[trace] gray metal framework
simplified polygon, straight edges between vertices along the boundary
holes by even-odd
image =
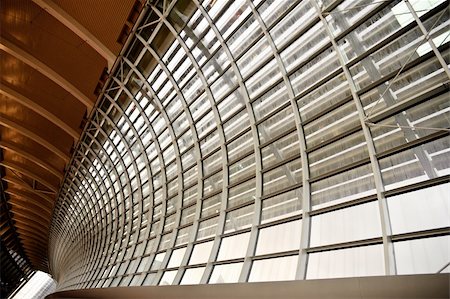
[[[149,1],[140,16],[93,110],[68,167],[53,216],[50,237],[50,268],[60,290],[123,286],[289,280],[361,276],[449,272],[450,199],[448,195],[450,175],[450,154],[448,90],[449,78],[449,12],[445,1],[396,1],[332,0],[275,1],[271,0],[193,1]]]

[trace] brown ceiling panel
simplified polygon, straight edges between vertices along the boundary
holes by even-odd
[[[35,58],[44,63],[57,73],[77,87],[82,93],[94,101],[93,91],[103,70],[107,65],[106,60],[102,57],[73,32],[34,3],[28,0],[2,0],[2,13],[6,16],[1,18],[2,36],[26,52],[31,53]]]
[[[8,88],[13,90],[27,98],[34,101],[52,114],[57,115],[67,123],[71,127],[75,129],[79,129],[80,121],[84,116],[86,112],[86,107],[73,96],[57,84],[31,67],[16,58],[5,52],[0,51],[0,79],[0,89],[4,88]]]
[[[9,150],[3,150],[4,160],[0,162],[1,163],[6,163],[17,166],[20,168],[26,169],[26,171],[37,176],[39,182],[43,181],[48,182],[52,186],[57,189],[58,189],[60,182],[59,178],[56,177],[43,168],[37,165],[29,160],[22,157]],[[22,174],[26,174],[23,171]]]
[[[34,153],[38,157],[53,167],[63,172],[65,165],[64,161],[57,155],[46,148],[40,144],[25,136],[20,133],[16,130],[9,128],[4,127],[0,125],[0,140],[5,141],[9,143],[20,147],[25,151]]]
[[[61,129],[48,120],[29,109],[21,105],[16,104],[16,102],[5,96],[0,94],[0,118],[3,118],[26,127],[31,131],[42,136],[46,140],[54,145],[64,153],[68,154],[73,144],[73,138]]]
[[[52,0],[60,7],[74,18],[94,35],[116,55],[120,52],[121,46],[117,41],[117,40],[126,20],[130,13],[135,2],[135,0],[81,0],[74,1],[60,0]],[[89,6],[89,10],[85,8]],[[101,18],[97,16],[104,16]]]

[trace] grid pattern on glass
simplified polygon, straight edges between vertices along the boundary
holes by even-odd
[[[447,90],[450,74],[446,64],[450,59],[448,28],[450,23],[445,1],[364,1],[347,0],[261,1],[192,0],[188,1],[154,1],[145,8],[92,113],[75,151],[59,194],[50,232],[50,267],[60,290],[96,287],[262,281],[405,273],[430,273],[448,264],[448,255],[433,259],[433,267],[423,266],[432,249],[441,252],[447,246],[441,236],[449,233],[448,184],[450,173],[450,109]],[[350,224],[370,222],[360,230]],[[285,270],[268,271],[275,265],[283,266]],[[422,217],[421,226],[409,219]]]

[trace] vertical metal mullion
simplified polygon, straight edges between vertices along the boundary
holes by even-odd
[[[306,250],[309,246],[310,242],[310,228],[311,218],[309,214],[311,207],[311,203],[310,184],[309,179],[310,175],[309,170],[309,163],[306,148],[306,141],[302,121],[292,85],[287,74],[287,71],[272,37],[269,32],[261,16],[254,5],[250,0],[247,0],[248,5],[251,7],[252,11],[264,33],[271,47],[281,73],[288,92],[290,103],[292,107],[294,115],[299,141],[300,154],[302,163],[302,207],[303,211],[302,222],[302,228],[298,262],[296,274],[296,279],[306,279],[306,274],[308,259],[308,254]]]
[[[434,42],[430,37],[430,32],[428,32],[419,17],[411,4],[409,0],[404,0],[405,3],[417,24],[428,43],[432,49],[448,78],[450,79],[450,71],[447,64],[443,58],[441,54],[437,48]],[[440,16],[440,18],[444,12],[445,14],[445,9],[444,9]],[[429,29],[432,30],[433,28]]]
[[[216,238],[210,256],[210,261],[207,262],[211,265],[215,246],[218,250],[220,239],[219,241],[219,236],[223,230],[225,223],[225,211],[228,192],[227,186],[228,184],[227,153],[226,151],[224,131],[221,123],[220,118],[211,90],[203,73],[199,65],[186,44],[176,31],[172,25],[166,18],[162,18],[161,14],[156,7],[152,6],[153,10],[161,17],[168,28],[175,37],[186,53],[195,69],[204,87],[211,106],[216,123],[220,141],[220,145],[223,159],[222,160],[223,181],[222,182],[222,203],[218,223]],[[205,272],[202,277],[201,283],[206,283],[209,276],[205,268]],[[207,268],[211,269],[212,265],[207,266]],[[198,231],[194,233],[196,238]],[[192,239],[193,242],[195,239]]]
[[[237,78],[241,92],[244,99],[250,123],[251,130],[254,143],[256,177],[255,179],[256,183],[254,211],[254,215],[252,223],[252,227],[246,255],[239,279],[239,282],[244,282],[247,280],[251,266],[251,256],[253,256],[255,251],[258,234],[258,230],[257,226],[260,222],[261,206],[262,184],[262,176],[261,172],[262,168],[261,156],[259,146],[259,139],[255,123],[256,123],[249,97],[247,90],[243,81],[243,77],[229,48],[217,27],[201,4],[196,0],[194,2],[213,30],[227,56],[230,61],[233,70]]]
[[[346,64],[343,54],[338,45],[327,21],[324,16],[316,0],[314,0],[313,4],[328,34],[345,75],[350,88],[353,100],[357,109],[358,115],[362,128],[366,142],[371,163],[372,172],[373,172],[377,196],[379,208],[382,232],[384,255],[384,263],[386,275],[392,275],[396,274],[394,250],[391,238],[392,233],[391,228],[387,203],[384,193],[385,192],[384,185],[382,180],[380,166],[376,154],[374,143],[368,126],[365,121],[366,117],[363,106],[357,92],[356,86],[349,69]]]

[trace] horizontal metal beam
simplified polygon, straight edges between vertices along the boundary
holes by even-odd
[[[63,177],[63,174],[45,161],[39,158],[30,152],[23,149],[18,145],[14,144],[4,141],[0,141],[0,148],[2,148],[13,152],[34,163],[38,165],[49,172],[55,176],[61,181]]]
[[[3,82],[0,85],[0,93],[4,95],[22,105],[32,110],[38,114],[45,118],[60,128],[75,139],[75,141],[78,141],[80,137],[80,132],[71,127],[61,119],[57,116],[41,106],[37,102],[30,99],[9,87]]]
[[[0,43],[0,49],[20,60],[41,73],[57,84],[71,94],[83,104],[87,109],[89,114],[92,109],[94,105],[92,101],[76,87],[47,65],[9,40],[2,36]]]
[[[53,199],[50,197],[37,191],[30,186],[28,185],[24,182],[16,178],[15,178],[8,176],[4,176],[6,177],[2,177],[1,179],[8,183],[13,184],[19,187],[36,195],[45,200],[50,204],[53,206],[55,201],[55,199]]]
[[[18,131],[18,132],[26,137],[31,139],[36,142],[40,144],[64,160],[65,164],[69,162],[70,158],[66,153],[59,149],[51,143],[46,140],[39,135],[31,131],[18,123],[15,122],[11,120],[7,119],[3,116],[1,116],[0,119],[0,125],[4,126],[11,129]]]
[[[59,192],[58,191],[57,185],[55,188],[55,186],[46,180],[41,177],[41,176],[30,171],[15,163],[4,161],[0,161],[0,165],[12,170],[14,170],[36,181],[40,183],[55,193]],[[34,190],[39,192],[39,190],[34,189]]]
[[[33,0],[34,3],[38,5],[56,19],[63,24],[99,53],[103,57],[105,58],[108,64],[108,69],[111,69],[115,61],[116,57],[109,48],[108,48],[83,26],[78,22],[70,15],[57,5],[49,0]]]

